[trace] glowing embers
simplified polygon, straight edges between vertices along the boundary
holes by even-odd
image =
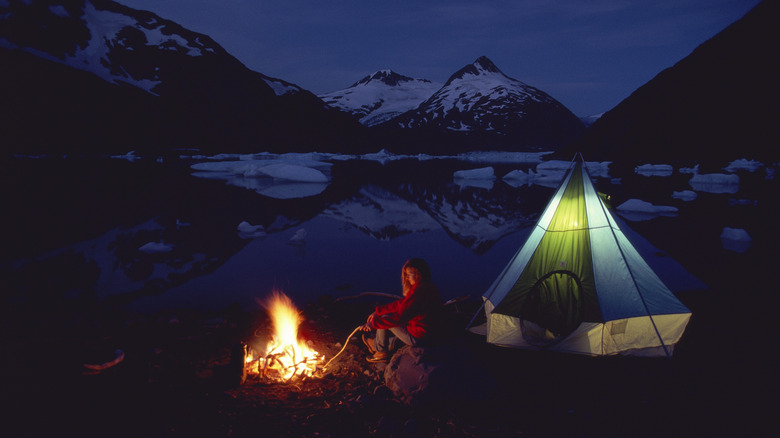
[[[324,361],[324,356],[311,348],[304,342],[298,340],[298,329],[302,321],[300,313],[290,298],[281,292],[275,290],[270,297],[263,304],[270,316],[274,331],[263,353],[257,353],[251,350],[246,355],[246,371],[250,374],[258,374],[262,377],[273,380],[291,380],[297,377],[312,377]]]

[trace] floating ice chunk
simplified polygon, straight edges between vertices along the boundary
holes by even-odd
[[[729,250],[741,253],[745,252],[752,244],[752,239],[747,232],[743,229],[724,227],[720,236],[722,245],[723,248]]]
[[[289,238],[288,244],[304,244],[307,233],[305,229],[301,228],[296,231],[290,239]]]
[[[494,163],[498,162],[505,163],[541,163],[544,155],[552,153],[550,152],[517,152],[495,151],[478,151],[470,152],[458,154],[457,158],[462,161],[479,162],[489,162]]]
[[[728,166],[723,168],[725,170],[729,172],[735,172],[738,170],[745,170],[750,172],[754,172],[760,168],[763,164],[759,162],[754,160],[743,159],[739,159],[731,162]]]
[[[560,174],[562,178],[565,173],[572,165],[572,161],[556,160],[549,160],[541,163],[536,166],[536,171],[541,174],[552,175],[556,175]],[[604,162],[584,162],[590,176],[599,177],[609,178],[609,166],[613,163],[609,160]]]
[[[398,156],[382,148],[379,152],[371,154],[365,154],[361,156],[361,159],[373,161],[377,161],[383,164],[387,162],[399,159]]]
[[[557,160],[549,160],[541,163],[536,166],[536,171],[539,173],[549,172],[566,171],[571,167],[571,161]]]
[[[674,191],[672,195],[673,198],[678,199],[685,201],[692,201],[696,199],[698,195],[694,191],[688,190],[684,190],[682,191]]]
[[[496,178],[493,167],[486,167],[477,169],[463,170],[454,172],[454,179],[469,179],[488,180],[492,180]]]
[[[303,166],[291,164],[272,164],[259,168],[259,171],[268,176],[279,179],[302,182],[306,182],[321,183],[328,182],[328,177],[319,170]]]
[[[534,174],[529,169],[529,177],[534,184],[551,188],[557,188],[565,176],[568,169],[568,167],[561,167],[560,164],[565,162],[561,161],[554,162],[550,161],[541,164],[536,167],[536,171]]]
[[[173,250],[173,246],[171,245],[160,242],[148,242],[139,248],[139,251],[149,254],[158,253],[162,253],[169,252]]]
[[[694,190],[712,193],[736,193],[739,188],[739,183],[740,179],[738,175],[734,174],[695,174],[689,182]]]
[[[480,189],[491,190],[494,185],[494,179],[460,179],[456,178],[455,182],[461,190],[468,187],[472,187]]]
[[[679,210],[676,207],[670,206],[656,206],[651,203],[637,199],[629,199],[619,206],[618,205],[617,210],[628,211],[649,213],[670,212],[675,212]]]
[[[310,154],[288,154],[283,158],[257,159],[261,155],[256,154],[247,156],[241,156],[239,161],[207,162],[197,163],[190,166],[195,171],[192,176],[214,179],[226,180],[228,184],[253,190],[262,195],[279,199],[286,199],[299,198],[317,195],[326,189],[330,178],[323,171],[327,172],[333,163],[321,162],[315,159],[320,155]]]
[[[678,209],[672,206],[656,206],[651,203],[637,199],[630,199],[616,208],[626,219],[634,221],[648,220],[658,216],[673,216],[677,213]]]
[[[720,237],[723,239],[738,241],[744,241],[749,242],[753,240],[748,233],[743,229],[727,227],[724,227]]]
[[[679,169],[679,173],[684,174],[698,174],[699,168],[699,164],[697,164],[692,168],[688,168],[684,167]]]
[[[691,178],[691,182],[711,183],[722,184],[739,184],[739,176],[731,174],[696,174]]]
[[[609,166],[613,163],[610,161],[606,161],[604,162],[586,162],[586,167],[590,175],[594,177],[605,178],[610,178],[609,171]]]
[[[127,154],[123,155],[117,155],[111,156],[111,158],[122,159],[132,162],[136,161],[140,159],[141,158],[135,155],[135,151],[129,151]]]
[[[635,167],[635,173],[645,176],[652,176],[667,177],[673,175],[673,166],[666,164],[646,164]]]
[[[522,184],[528,182],[531,177],[530,174],[518,169],[506,173],[502,179],[507,182],[518,183]]]
[[[237,227],[239,233],[239,237],[246,239],[250,238],[261,237],[266,234],[264,230],[262,225],[252,225],[246,221],[242,221]]]
[[[757,200],[743,199],[730,198],[728,202],[729,202],[729,205],[751,206],[755,206],[759,204]]]

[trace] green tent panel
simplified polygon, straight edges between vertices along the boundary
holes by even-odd
[[[487,320],[485,326],[475,327],[471,331],[485,334],[488,342],[509,347],[546,349],[593,355],[628,354],[643,355],[670,355],[688,323],[691,313],[662,282],[627,239],[595,189],[581,158],[574,161],[527,240],[484,294],[484,307]]]

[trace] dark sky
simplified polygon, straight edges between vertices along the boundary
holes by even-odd
[[[675,64],[699,45],[747,13],[760,0],[519,0],[515,1],[407,0],[380,1],[298,0],[118,0],[129,7],[152,11],[191,30],[209,35],[252,70],[291,82],[316,94],[339,90],[378,70],[391,69],[403,75],[444,83],[451,74],[483,55],[489,57],[506,75],[547,92],[579,116],[599,114],[612,108],[664,69]]]

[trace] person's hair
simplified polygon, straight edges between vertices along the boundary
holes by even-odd
[[[405,262],[402,269],[401,276],[403,290],[403,294],[406,295],[411,286],[406,278],[405,274],[406,268],[412,268],[416,269],[419,273],[421,277],[421,281],[431,281],[431,273],[429,265],[423,259],[419,258],[411,258]]]

